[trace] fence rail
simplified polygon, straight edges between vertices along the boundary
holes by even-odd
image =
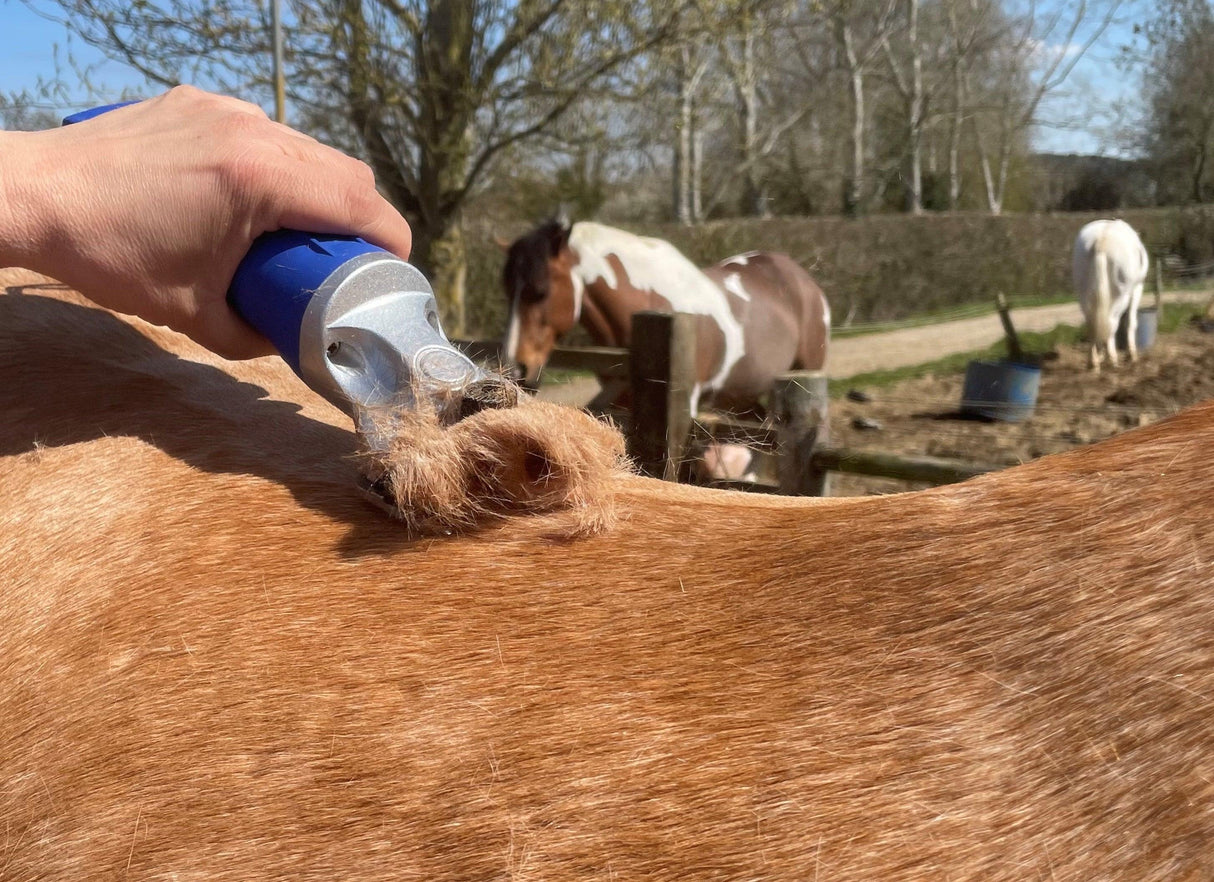
[[[686,464],[709,444],[742,444],[776,459],[777,482],[718,480],[704,482],[711,487],[793,495],[827,495],[827,474],[841,472],[930,484],[954,483],[996,469],[1000,466],[919,456],[905,456],[835,447],[829,444],[826,376],[821,372],[792,372],[779,377],[772,391],[771,422],[742,421],[720,414],[693,415],[690,406],[695,385],[695,323],[693,315],[641,312],[633,315],[633,350],[603,347],[556,347],[547,363],[552,368],[584,370],[597,374],[605,390],[591,403],[591,409],[603,410],[627,389],[632,407],[623,421],[630,455],[644,474],[672,481],[688,474]],[[497,364],[501,345],[497,340],[456,340],[451,341],[475,360]]]
[[[555,347],[546,364],[547,367],[569,370],[585,370],[605,379],[627,380],[630,376],[630,353],[628,349],[607,347]],[[499,363],[501,341],[484,339],[452,339],[452,343],[472,359],[484,363]]]

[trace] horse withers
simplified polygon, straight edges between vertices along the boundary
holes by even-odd
[[[1133,228],[1123,221],[1103,219],[1088,223],[1080,231],[1074,244],[1072,265],[1074,284],[1085,319],[1090,345],[1090,368],[1099,371],[1104,349],[1107,353],[1111,366],[1117,367],[1118,359],[1114,336],[1123,314],[1127,314],[1127,348],[1130,361],[1137,361],[1137,315],[1149,262],[1147,251]]]
[[[639,236],[597,223],[550,220],[508,247],[502,282],[511,308],[503,349],[503,363],[521,365],[525,382],[534,383],[559,338],[580,321],[597,345],[629,347],[632,314],[644,310],[687,312],[698,316],[696,362],[698,382],[693,394],[693,409],[702,397],[722,408],[742,412],[754,411],[778,374],[793,368],[816,370],[825,366],[830,330],[830,310],[822,291],[805,270],[785,254],[749,251],[700,270],[667,241]]]

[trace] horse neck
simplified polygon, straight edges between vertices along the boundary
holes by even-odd
[[[626,347],[630,344],[631,318],[636,311],[656,308],[658,304],[652,292],[639,290],[630,286],[619,288],[611,280],[618,280],[623,267],[618,256],[613,262],[608,257],[615,252],[604,252],[595,247],[602,243],[601,235],[605,232],[616,238],[632,238],[632,234],[595,224],[583,222],[575,225],[570,240],[570,270],[576,288],[581,290],[578,317],[597,345]]]
[[[613,288],[601,277],[587,284],[583,278],[578,277],[579,284],[583,286],[579,319],[590,335],[596,345],[626,347],[630,344],[632,314],[639,311],[654,308],[656,304],[651,294],[630,288],[624,291]]]

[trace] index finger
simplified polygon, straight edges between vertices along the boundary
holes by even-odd
[[[280,228],[303,230],[307,232],[358,236],[407,260],[411,252],[412,236],[407,220],[363,176],[352,173],[349,166],[336,169],[332,163],[325,163],[323,169],[318,172],[318,164],[307,159],[283,156],[282,181],[277,182],[273,222]]]

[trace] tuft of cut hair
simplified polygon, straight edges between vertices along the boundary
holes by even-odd
[[[621,434],[613,427],[572,408],[539,401],[524,395],[514,406],[486,408],[448,425],[431,406],[385,411],[372,417],[379,435],[390,439],[384,449],[365,452],[368,468],[393,501],[393,514],[415,532],[426,534],[464,532],[510,516],[564,513],[554,524],[553,535],[560,538],[590,535],[608,529],[614,521],[613,478],[630,470]]]

